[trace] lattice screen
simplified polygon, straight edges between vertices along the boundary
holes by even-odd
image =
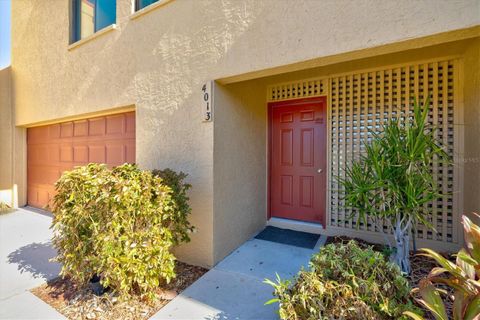
[[[334,176],[344,176],[344,166],[363,153],[363,141],[369,138],[369,129],[376,130],[391,117],[404,117],[410,113],[414,95],[422,101],[429,95],[431,103],[428,121],[438,127],[438,137],[448,149],[449,156],[454,156],[454,113],[456,82],[455,76],[456,60],[450,60],[423,64],[407,65],[394,68],[332,77],[330,81],[330,172],[330,220],[327,225],[344,228],[356,229],[355,221],[349,220],[351,212],[343,209],[342,191]],[[430,221],[436,227],[438,234],[429,230],[420,225],[418,229],[418,238],[447,242],[457,242],[457,218],[454,214],[454,167],[437,162],[431,169],[444,193],[451,195],[438,199],[430,207],[431,212]],[[375,231],[372,223],[360,226],[360,230]]]
[[[297,99],[302,98],[315,97],[323,95],[327,95],[328,89],[328,79],[311,79],[309,80],[297,81],[285,83],[280,84],[268,87],[267,92],[268,92],[267,99],[270,102],[282,100]]]

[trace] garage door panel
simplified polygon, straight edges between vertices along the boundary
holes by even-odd
[[[63,162],[72,162],[73,160],[73,148],[69,145],[64,145],[60,147],[60,161]]]
[[[28,147],[27,158],[28,165],[29,164],[31,164],[35,162],[36,155],[37,153],[37,147],[32,145]]]
[[[28,200],[29,205],[36,206],[37,202],[38,204],[37,190],[33,185],[29,184],[28,184],[27,188],[28,188],[27,194]]]
[[[106,162],[110,165],[116,166],[121,164],[125,162],[125,159],[124,148],[123,144],[119,144],[115,145],[112,143],[111,145],[107,145],[106,148]]]
[[[105,146],[103,145],[99,146],[89,146],[89,162],[101,163],[105,163],[106,162],[105,151]]]
[[[80,120],[82,121],[78,121],[74,122],[74,134],[73,132],[74,137],[82,137],[87,136],[88,132],[88,121],[86,120]]]
[[[43,140],[48,139],[48,127],[35,127],[35,128],[28,129],[29,133],[27,133],[27,141],[36,142],[41,141],[45,141]]]
[[[48,150],[49,164],[54,165],[58,165],[58,164],[60,161],[60,150],[59,146],[55,144],[52,144],[48,146]]]
[[[46,164],[48,163],[49,156],[49,152],[48,145],[37,145],[29,149],[27,155],[27,159],[30,163],[35,165]]]
[[[55,140],[60,138],[60,125],[58,124],[53,124],[55,125],[48,126],[49,132],[49,137],[51,140]]]
[[[126,117],[126,133],[134,134],[135,132],[135,115],[133,114],[127,114]]]
[[[66,123],[62,123],[60,126],[60,137],[63,138],[69,138],[73,137],[73,124],[72,122],[68,122]]]
[[[40,181],[38,182],[42,182],[45,183],[49,185],[53,185],[58,179],[60,176],[60,172],[56,169],[58,168],[50,168],[46,170],[41,171],[43,172],[42,173],[40,177]]]
[[[123,134],[125,131],[125,116],[123,115],[116,115],[112,116],[108,116],[106,122],[106,134],[108,135],[112,135]]]
[[[28,204],[37,207],[45,207],[54,196],[54,184],[64,171],[72,169],[77,166],[86,164],[90,162],[105,163],[110,167],[119,165],[126,162],[135,163],[135,112],[127,113],[59,123],[46,126],[30,128],[27,131],[27,158],[28,162],[27,169],[28,183],[27,188]]]
[[[74,146],[73,149],[73,157],[74,157],[73,161],[83,163],[88,162],[88,146],[86,145],[81,145],[77,146]]]
[[[89,124],[89,136],[101,136],[105,134],[105,118],[98,118],[94,119],[90,119],[88,120]]]
[[[49,146],[47,145],[43,145],[38,148],[37,159],[36,159],[39,164],[48,164],[49,162]]]
[[[43,189],[39,188],[37,192],[38,196],[38,203],[48,203],[49,201],[49,197],[48,190]]]
[[[136,161],[136,153],[135,146],[135,142],[134,140],[132,141],[128,141],[125,146],[125,151],[126,157],[125,155],[126,160],[124,160],[128,163],[135,163]]]
[[[35,192],[33,204],[29,202],[30,205],[37,207],[43,207],[47,204],[49,204],[51,199],[53,199],[54,195],[54,189],[55,188],[44,185],[45,186],[33,186]]]
[[[28,181],[30,183],[34,183],[42,180],[41,179],[39,176],[40,172],[41,172],[39,167],[36,168],[30,165],[27,171]]]

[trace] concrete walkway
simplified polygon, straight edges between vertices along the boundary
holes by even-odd
[[[152,317],[152,319],[193,319],[218,320],[229,319],[261,320],[278,319],[276,303],[265,307],[264,303],[272,298],[273,288],[263,283],[264,278],[275,279],[277,273],[283,278],[292,278],[302,266],[306,266],[311,256],[325,243],[326,237],[321,236],[314,249],[308,249],[256,239],[249,240],[193,284]],[[50,244],[52,234],[50,228],[51,217],[20,208],[16,212],[0,215],[0,319],[65,319],[60,313],[29,292],[30,289],[58,276],[60,265],[48,261],[57,254]]]
[[[312,254],[317,251],[326,242],[326,236],[321,236],[314,249],[307,249],[256,239],[249,240],[203,276],[152,317],[152,319],[197,319],[214,320],[251,319],[257,320],[278,319],[277,311],[278,305],[274,304],[265,307],[264,303],[272,298],[273,287],[263,283],[264,278],[275,279],[277,273],[283,278],[290,278],[297,273],[302,266],[306,266]]]
[[[51,217],[22,209],[18,209],[14,212],[0,215],[0,319],[65,319],[61,314],[28,291],[50,279],[57,277],[60,270],[60,265],[48,261],[57,254],[51,246],[50,241],[52,234],[50,229]]]

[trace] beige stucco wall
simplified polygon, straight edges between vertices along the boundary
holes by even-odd
[[[4,202],[12,207],[16,207],[24,205],[26,200],[26,191],[25,187],[26,183],[25,152],[25,128],[15,128],[15,112],[12,101],[12,89],[11,84],[12,76],[10,67],[0,70],[0,201]]]
[[[267,217],[266,213],[267,201],[266,192],[267,170],[267,160],[266,101],[265,86],[259,81],[251,81],[225,86],[217,85],[215,93],[214,154],[214,235],[215,260],[217,261],[257,233],[265,226]]]
[[[0,148],[0,190],[10,190],[12,187],[12,173],[13,158],[12,160],[13,153],[12,138],[13,132],[12,127],[13,123],[13,119],[11,99],[11,75],[10,68],[8,67],[0,70],[0,135],[1,139]],[[0,191],[0,201],[6,201],[11,203],[11,199],[4,199],[5,195]]]
[[[464,208],[464,212],[468,214],[472,212],[480,213],[480,39],[469,44],[465,52],[464,61],[465,66],[464,71],[464,151],[463,159],[464,173],[464,186],[463,190]],[[476,222],[480,224],[480,219],[476,218]]]
[[[225,172],[230,169],[215,150],[213,140],[220,136],[214,130],[226,130],[219,124],[201,122],[201,84],[207,80],[225,78],[314,59],[308,66],[321,65],[331,56],[380,46],[480,24],[479,0],[376,1],[372,0],[352,1],[282,0],[174,0],[134,20],[130,19],[132,0],[117,0],[117,28],[69,50],[69,1],[15,0],[12,4],[12,52],[13,94],[16,126],[27,126],[127,106],[135,106],[137,113],[137,162],[144,168],[170,167],[189,173],[193,189],[191,193],[192,223],[198,227],[191,243],[178,249],[178,256],[185,261],[210,267],[245,237],[240,231],[222,245],[217,244],[227,236],[222,227],[232,222],[226,218],[238,212],[221,208],[222,202],[214,203],[214,197],[221,196],[223,203],[234,196],[217,188],[230,184],[231,174],[216,176],[214,164]],[[238,94],[224,93],[225,111],[234,110]],[[260,221],[256,221],[249,225],[240,225],[239,230],[252,233]],[[239,163],[231,146],[223,146],[234,163]],[[263,207],[258,204],[242,204],[250,213]],[[239,116],[239,123],[248,123],[247,111]],[[247,196],[252,196],[252,190],[242,189]],[[27,165],[19,159],[18,166],[23,168]],[[257,150],[262,146],[255,144],[251,150]],[[219,113],[219,120],[228,115]],[[416,41],[415,46],[427,45]],[[258,167],[256,173],[264,174]],[[389,50],[401,50],[394,46]]]
[[[385,1],[363,0],[354,5],[349,1],[265,1],[175,0],[135,20],[130,20],[132,0],[117,0],[117,29],[68,52],[69,32],[68,1],[15,0],[12,5],[13,17],[12,33],[13,45],[12,66],[15,73],[17,124],[23,125],[70,115],[95,111],[116,106],[135,104],[139,106],[154,104],[158,110],[169,113],[187,104],[185,100],[192,95],[203,80],[220,78],[286,64],[385,44],[480,24],[479,0],[439,1],[435,0],[413,1]]]

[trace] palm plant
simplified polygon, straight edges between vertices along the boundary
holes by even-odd
[[[433,228],[427,219],[429,213],[425,209],[425,205],[442,196],[431,171],[432,164],[436,161],[443,161],[450,162],[449,157],[435,137],[435,129],[426,122],[429,108],[428,99],[423,106],[414,103],[413,114],[408,114],[405,119],[393,119],[383,126],[381,132],[370,132],[372,137],[370,142],[365,143],[365,153],[345,169],[345,178],[339,177],[338,181],[345,191],[344,201],[346,206],[356,209],[358,227],[361,221],[366,224],[369,217],[382,234],[384,222],[392,229],[395,242],[392,258],[394,262],[398,264],[403,272],[410,273],[410,267],[409,256],[412,227],[420,223]]]
[[[449,318],[441,294],[447,292],[436,287],[435,284],[439,284],[453,288],[453,307],[452,314],[453,320],[480,320],[480,227],[476,225],[467,217],[463,215],[463,221],[466,249],[461,249],[456,256],[456,263],[450,261],[434,251],[429,249],[422,249],[422,255],[434,259],[440,267],[433,268],[428,276],[420,282],[419,288],[414,289],[414,292],[418,292],[422,298],[416,300],[431,312],[437,320],[448,320]],[[416,320],[423,320],[422,317],[412,312],[405,312],[404,314]]]

